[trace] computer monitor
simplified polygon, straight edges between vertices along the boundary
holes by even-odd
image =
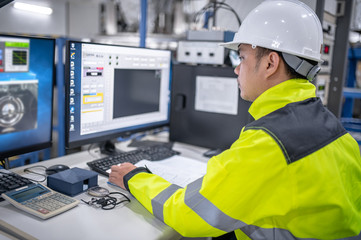
[[[163,126],[169,124],[171,60],[171,52],[167,50],[160,50],[105,44],[70,41],[67,43],[66,88],[66,147],[72,148],[91,143],[103,143],[121,136],[128,136],[133,133]]]
[[[13,1],[14,0],[0,0],[0,8],[4,6]]]
[[[0,35],[0,144],[0,158],[1,160],[9,157],[47,148],[51,146],[52,138],[53,80],[54,82],[54,60],[55,40],[45,38],[13,36],[7,35]]]
[[[238,138],[243,126],[253,120],[248,111],[250,103],[241,99],[235,73],[233,68],[223,66],[199,65],[173,64],[172,71],[172,87],[171,108],[170,131],[170,140],[173,141],[181,142],[221,151],[229,148],[234,141]]]

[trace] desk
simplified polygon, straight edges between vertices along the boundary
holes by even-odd
[[[73,209],[52,218],[45,220],[36,217],[19,210],[8,203],[4,201],[0,203],[0,219],[39,239],[63,240],[76,239],[117,239],[127,240],[176,239],[182,238],[177,232],[156,218],[151,214],[135,199],[126,191],[119,188],[108,185],[106,177],[99,175],[98,180],[98,184],[107,188],[111,191],[121,191],[131,198],[131,202],[119,205],[114,210],[105,210],[94,208],[82,203]],[[15,168],[10,170],[19,174],[24,174],[23,169],[30,166],[42,165],[47,167],[59,163],[74,167],[89,169],[85,163],[94,159],[100,154],[86,151],[77,153],[26,166]],[[208,159],[201,154],[208,149],[205,149],[185,144],[175,143],[173,149],[181,152],[181,156],[189,157],[197,160],[206,162]],[[81,193],[74,198],[79,199],[89,200],[91,197],[85,193]],[[125,149],[126,143],[122,143],[116,146],[121,149]],[[3,239],[1,235],[0,239]]]

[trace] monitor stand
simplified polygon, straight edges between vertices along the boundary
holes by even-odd
[[[99,149],[100,147],[101,154],[110,155],[115,155],[122,152],[122,151],[116,148],[114,142],[110,140],[103,142],[99,144]]]

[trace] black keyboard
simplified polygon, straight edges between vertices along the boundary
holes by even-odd
[[[123,152],[103,158],[92,161],[86,164],[94,171],[106,176],[110,176],[107,172],[111,167],[113,165],[117,165],[121,163],[128,162],[135,164],[141,160],[145,159],[152,161],[162,160],[179,154],[179,152],[173,150],[165,146],[161,145],[152,146],[131,151],[127,152]]]
[[[18,174],[2,169],[0,171],[0,195],[3,193],[22,187],[26,186],[33,183],[31,181],[23,177]],[[3,201],[4,199],[0,197],[0,201]]]

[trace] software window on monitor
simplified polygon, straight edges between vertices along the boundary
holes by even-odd
[[[52,136],[52,124],[54,68],[54,55],[55,43],[54,39],[5,35],[0,35],[0,143],[0,159],[22,154],[49,147],[51,146]]]
[[[97,141],[101,137],[110,137],[118,133],[167,122],[169,121],[170,81],[170,51],[127,47],[112,45],[90,43],[70,42],[68,51],[69,63],[69,84],[67,88],[69,111],[69,146],[76,142],[83,143],[89,140]]]

